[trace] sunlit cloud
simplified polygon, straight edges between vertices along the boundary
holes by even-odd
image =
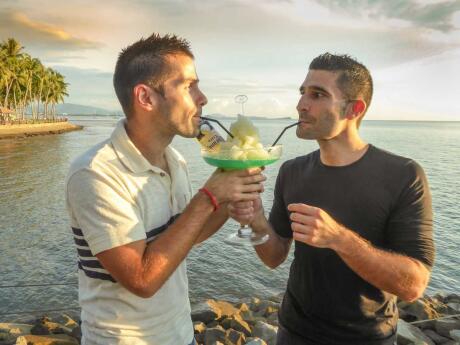
[[[0,11],[0,21],[2,24],[0,27],[0,37],[14,37],[25,45],[32,45],[40,47],[65,49],[68,50],[79,50],[96,49],[102,47],[102,44],[91,40],[76,37],[69,32],[63,29],[50,24],[34,20],[24,13],[16,11]]]

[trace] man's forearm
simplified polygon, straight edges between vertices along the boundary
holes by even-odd
[[[264,233],[269,235],[268,241],[260,245],[254,247],[258,256],[264,263],[266,265],[271,268],[275,268],[284,262],[289,252],[292,240],[282,238],[275,232],[270,224],[266,218],[264,214],[260,214],[251,224],[253,231],[260,233]]]
[[[337,253],[352,270],[362,278],[374,286],[380,289],[396,295],[402,299],[408,301],[413,301],[421,296],[427,285],[429,278],[429,272],[426,267],[416,260],[399,254],[393,253],[378,249],[349,229],[344,229],[342,238],[333,248]]]
[[[222,204],[219,209],[212,214],[208,219],[203,227],[201,232],[195,243],[196,244],[203,242],[219,230],[225,223],[228,219],[227,204]]]
[[[150,290],[151,294],[157,291],[185,258],[199,237],[204,225],[213,211],[213,207],[209,202],[208,197],[201,193],[197,193],[182,214],[166,231],[155,240],[149,243],[146,248],[143,257],[143,279]]]

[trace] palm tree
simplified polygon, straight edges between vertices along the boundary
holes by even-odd
[[[22,52],[23,48],[14,38],[9,38],[3,42],[0,49],[2,52],[2,62],[6,68],[10,72],[5,74],[6,83],[5,93],[5,97],[3,106],[6,107],[8,106],[8,98],[12,87],[14,82],[17,78],[16,72],[17,72],[19,64],[18,59],[22,57]]]
[[[13,38],[10,38],[0,44],[0,103],[6,108],[13,108],[16,114],[21,114],[21,118],[24,120],[26,109],[30,106],[33,119],[39,118],[40,104],[43,103],[43,118],[47,118],[50,113],[55,118],[55,105],[63,101],[64,96],[68,96],[67,91],[67,84],[61,74],[54,70],[46,67],[36,58],[32,58],[29,54],[23,53],[24,47]]]

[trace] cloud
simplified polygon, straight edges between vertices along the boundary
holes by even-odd
[[[337,0],[315,0],[316,2],[325,6],[335,11],[340,10],[344,11],[350,15],[360,14],[372,18],[382,18],[402,20],[410,23],[416,27],[431,29],[444,32],[452,31],[459,28],[454,25],[453,20],[454,14],[460,10],[460,1],[456,0],[431,3],[421,3],[414,0],[382,0],[378,1],[372,0],[351,0],[347,1]]]
[[[91,40],[76,37],[62,28],[46,23],[34,20],[24,13],[17,11],[4,10],[0,12],[0,21],[2,24],[0,28],[0,37],[4,38],[13,37],[26,46],[31,46],[43,49],[55,49],[78,50],[98,49],[102,47],[102,44]]]

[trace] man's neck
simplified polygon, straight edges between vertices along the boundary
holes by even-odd
[[[346,133],[344,132],[335,138],[328,140],[319,140],[317,141],[320,147],[320,157],[323,164],[330,166],[344,166],[352,164],[361,158],[367,151],[369,145],[361,139],[357,132],[351,133]]]
[[[126,121],[125,123],[125,127],[127,134],[133,143],[146,159],[149,163],[168,172],[168,168],[165,153],[166,148],[174,137],[161,131],[160,126],[155,126],[151,124],[147,124],[141,123],[134,118]]]

